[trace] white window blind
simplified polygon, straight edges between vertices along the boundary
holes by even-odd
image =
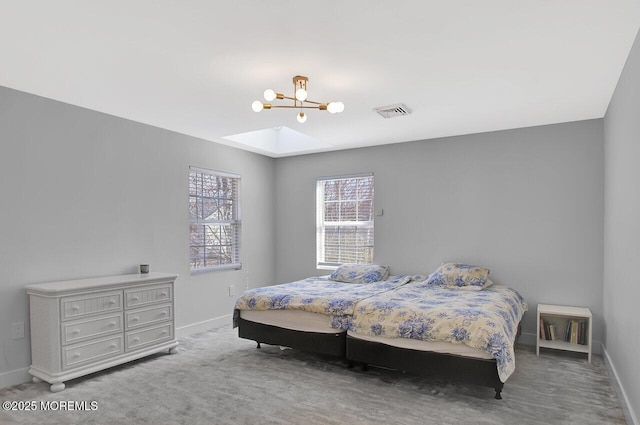
[[[331,269],[345,263],[372,264],[374,251],[374,178],[372,174],[362,175],[319,178],[317,182],[317,267]]]
[[[192,271],[220,270],[225,269],[241,269],[240,246],[240,233],[241,227],[239,198],[240,200],[240,176],[221,172],[199,169],[191,167],[189,175],[190,256],[190,267]]]

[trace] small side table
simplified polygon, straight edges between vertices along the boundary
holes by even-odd
[[[591,362],[592,342],[592,314],[589,308],[556,305],[538,304],[537,309],[537,339],[536,354],[539,355],[540,348],[546,348],[576,352],[585,353],[588,357],[588,361]],[[566,332],[571,330],[571,321],[577,322],[584,322],[585,330],[585,344],[579,344],[575,342],[566,341]],[[542,321],[553,323],[556,330],[556,339],[552,340],[543,339],[541,336],[541,329]]]

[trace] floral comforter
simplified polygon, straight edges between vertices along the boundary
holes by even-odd
[[[246,291],[236,302],[234,310],[233,323],[236,328],[240,310],[275,310],[292,309],[324,314],[330,316],[332,327],[338,329],[346,329],[350,322],[349,317],[353,313],[356,303],[367,298],[399,287],[411,281],[411,276],[391,276],[387,280],[363,284],[348,283],[329,280],[328,277],[313,277],[294,282],[257,288]]]
[[[514,290],[505,286],[495,284],[481,291],[466,291],[455,288],[429,285],[424,282],[413,282],[392,291],[373,296],[359,302],[352,316],[347,318],[349,330],[358,334],[397,338],[401,337],[427,341],[444,341],[456,344],[464,344],[487,352],[497,361],[498,375],[504,383],[515,369],[514,341],[519,323],[524,313],[528,308],[522,297]]]

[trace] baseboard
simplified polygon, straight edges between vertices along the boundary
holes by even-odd
[[[27,368],[23,368],[11,371],[0,373],[0,388],[3,388],[28,382],[31,380],[31,375],[28,374],[29,367],[25,367]]]
[[[625,415],[628,425],[640,425],[626,392],[622,385],[615,367],[605,347],[603,345],[604,358],[614,389],[616,392],[620,401],[622,409]]]
[[[213,328],[218,327],[225,325],[232,326],[232,317],[231,313],[226,315],[220,316],[215,318],[200,322],[176,328],[176,336],[177,338],[190,336],[196,333],[203,332],[209,330]]]
[[[536,335],[532,333],[526,333],[522,332],[518,338],[517,343],[522,345],[535,347],[536,345]]]

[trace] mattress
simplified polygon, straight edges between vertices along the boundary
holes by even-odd
[[[467,357],[483,359],[492,359],[492,356],[488,353],[478,349],[470,347],[464,344],[456,344],[448,342],[436,341],[424,341],[406,338],[394,338],[370,335],[362,335],[348,330],[347,335],[357,339],[384,344],[395,347],[421,351],[425,351],[456,355]]]
[[[331,317],[323,314],[299,310],[240,310],[240,318],[250,321],[297,331],[324,333],[334,333],[346,332],[343,330],[331,328]]]

